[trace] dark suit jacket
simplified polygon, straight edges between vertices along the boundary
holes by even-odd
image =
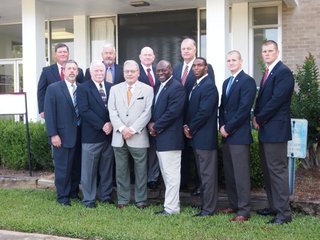
[[[187,77],[186,82],[184,86],[185,87],[187,96],[189,96],[190,93],[196,81],[196,79],[192,70],[191,68],[190,70]],[[173,77],[181,82],[181,78],[183,70],[183,63],[182,63],[175,66],[173,72]],[[211,65],[212,64],[208,64],[208,74],[211,80],[215,83],[215,77],[213,69]]]
[[[97,143],[107,141],[111,142],[111,134],[107,135],[103,132],[102,128],[106,122],[110,122],[109,114],[108,110],[105,106],[100,94],[93,80],[88,80],[78,88],[77,93],[77,97],[79,113],[81,117],[81,128],[82,132],[81,133],[82,143]],[[109,94],[112,84],[104,81],[106,95],[108,100]]]
[[[236,77],[233,81],[233,83],[229,91],[229,96],[226,95],[226,90],[229,82],[229,78],[225,80],[223,84],[221,102],[219,110],[219,124],[221,128],[225,124],[225,129],[229,135],[225,140],[231,144],[248,144],[252,143],[251,127],[250,120],[250,114],[251,110],[256,94],[256,84],[254,79],[243,71],[241,71]]]
[[[124,77],[123,70],[122,66],[117,64],[114,64],[114,69],[115,67],[114,72],[115,70],[114,75],[115,75],[113,79],[113,84],[117,84],[121,82],[124,82],[125,81]],[[91,80],[90,68],[87,68],[85,74],[85,80]]]
[[[184,144],[183,129],[183,113],[186,93],[182,85],[175,79],[171,78],[167,83],[160,93],[157,99],[156,103],[153,101],[151,122],[155,122],[154,128],[158,133],[155,139],[156,141],[156,147],[157,151],[162,151],[179,150],[183,149]],[[159,89],[159,85],[156,90],[156,95]]]
[[[261,85],[259,91],[255,106],[254,114],[256,118],[256,120],[260,127],[259,132],[259,140],[262,142],[283,142],[291,140],[291,129],[290,112],[291,98],[294,88],[294,79],[291,70],[284,64],[280,61],[275,66],[269,74],[264,86]]]
[[[202,150],[217,150],[217,120],[218,102],[219,100],[217,88],[212,80],[208,75],[196,86],[192,92],[191,98],[189,99],[186,118],[186,123],[189,127],[192,136],[191,143],[191,147]]]
[[[140,74],[138,80],[150,86],[150,83],[147,75],[142,65],[140,64],[139,63],[139,68]],[[156,71],[155,67],[152,67],[153,72],[155,75],[155,84],[154,88],[155,90],[158,86],[159,88],[160,82],[157,77],[155,73],[156,73]]]
[[[77,138],[77,118],[75,110],[72,99],[69,92],[65,81],[58,81],[48,86],[45,97],[44,102],[45,120],[46,122],[47,134],[49,138],[49,144],[51,144],[51,136],[58,135],[60,136],[62,143],[62,147],[67,148],[71,148],[75,146]],[[78,88],[81,84],[77,84]]]
[[[51,65],[43,68],[40,77],[38,84],[37,96],[38,100],[38,107],[39,113],[43,112],[44,110],[44,102],[46,91],[48,86],[53,83],[59,81],[61,81],[60,76],[60,72],[56,63]],[[78,71],[77,82],[80,83],[84,82],[84,76],[83,72],[81,68],[78,68]]]

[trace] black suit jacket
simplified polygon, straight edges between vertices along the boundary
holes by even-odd
[[[233,144],[249,144],[253,141],[251,133],[250,115],[252,106],[256,95],[256,84],[254,79],[243,71],[241,71],[234,80],[227,97],[226,90],[229,82],[229,78],[224,81],[222,89],[221,103],[219,109],[219,123],[220,127],[225,126],[225,130],[229,133],[229,136],[225,139],[228,143]]]
[[[187,96],[189,96],[190,93],[196,81],[196,77],[195,77],[193,72],[191,68],[190,70],[187,77],[186,82],[184,86],[185,87]],[[175,66],[173,72],[173,77],[181,82],[181,78],[183,70],[183,63],[182,63]],[[213,69],[211,65],[212,64],[208,64],[208,73],[209,77],[213,82],[215,85],[215,77]]]
[[[124,77],[123,70],[122,66],[117,64],[114,64],[114,68],[115,74],[113,75],[115,75],[113,79],[113,84],[117,84],[121,82],[124,82],[125,81]],[[91,80],[91,77],[90,70],[91,69],[87,68],[85,74],[85,80]]]
[[[188,99],[190,97],[188,104],[186,116],[186,123],[189,127],[192,137],[191,142],[191,146],[196,149],[205,150],[216,150],[218,145],[217,138],[217,122],[218,104],[219,98],[217,89],[213,81],[208,76],[201,80],[200,84],[196,86],[192,92],[192,95],[187,96]]]
[[[262,80],[255,106],[254,114],[259,125],[259,140],[262,142],[283,142],[291,140],[291,119],[290,112],[291,98],[294,88],[294,78],[292,72],[286,65],[279,61],[269,74],[264,86],[262,86]]]
[[[156,104],[155,102],[155,97],[153,101],[152,111],[152,115],[151,122],[155,123],[154,128],[159,134],[155,137],[156,143],[156,147],[157,151],[162,151],[179,150],[183,149],[184,144],[183,129],[183,114],[185,99],[185,91],[182,85],[175,79],[171,78],[167,83],[159,94]],[[159,90],[159,87],[156,88],[156,95]]]
[[[67,148],[71,148],[75,146],[77,139],[77,118],[75,110],[72,99],[69,92],[65,81],[58,81],[48,86],[47,91],[44,102],[45,119],[46,123],[49,144],[51,144],[51,136],[58,135],[60,136],[62,143],[62,147]],[[77,84],[78,88],[81,84]]]
[[[57,64],[53,64],[51,65],[43,68],[40,77],[38,84],[37,96],[38,100],[38,109],[39,113],[44,112],[44,102],[46,91],[48,86],[53,83],[59,81],[61,81],[60,77],[60,73]],[[84,82],[84,76],[83,72],[81,68],[78,68],[78,71],[77,82],[80,83]]]
[[[138,80],[150,86],[149,78],[148,77],[142,65],[140,64],[139,63],[139,68],[140,74]],[[154,66],[152,66],[152,69],[155,76],[155,83],[154,88],[155,90],[158,86],[159,88],[160,82],[157,77],[155,73],[156,73],[156,70]]]
[[[111,134],[107,135],[105,133],[102,129],[106,122],[110,122],[109,113],[107,108],[102,100],[101,96],[93,80],[88,80],[77,89],[77,97],[79,113],[81,117],[81,128],[82,132],[81,137],[83,143],[97,143],[107,141],[111,142]],[[104,81],[105,91],[108,101],[110,89],[112,85],[111,83]]]

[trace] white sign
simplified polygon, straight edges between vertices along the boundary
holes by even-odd
[[[10,94],[0,94],[0,114],[25,114],[26,112],[26,106],[25,102],[26,100],[25,93],[12,93]]]
[[[288,150],[287,156],[293,158],[306,158],[307,141],[308,121],[304,119],[291,119],[292,139],[291,141],[288,141],[288,147],[287,152]]]

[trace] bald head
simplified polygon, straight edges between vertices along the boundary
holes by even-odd
[[[153,50],[153,49],[147,46],[143,48],[142,47],[141,52],[139,56],[141,63],[142,64],[146,67],[151,67],[154,61],[155,57]]]

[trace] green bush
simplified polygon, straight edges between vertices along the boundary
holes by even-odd
[[[26,133],[26,125],[22,122],[17,122],[10,120],[0,119],[0,157],[1,165],[11,169],[20,170],[27,170],[29,165],[28,160],[27,140]],[[30,146],[31,158],[33,166],[33,170],[49,170],[53,169],[51,153],[50,147],[47,141],[45,126],[44,124],[31,122],[29,123],[30,141]]]

